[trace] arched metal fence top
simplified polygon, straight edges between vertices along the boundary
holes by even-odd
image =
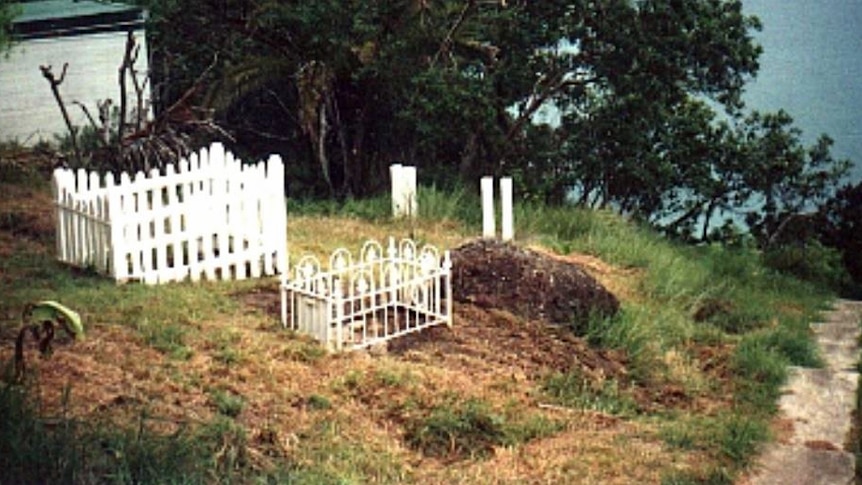
[[[448,250],[441,253],[434,245],[426,244],[421,246],[411,239],[389,238],[386,248],[376,240],[367,240],[355,255],[345,248],[338,248],[329,255],[327,268],[323,268],[319,259],[314,256],[303,256],[294,266],[287,279],[282,282],[282,321],[285,326],[314,336],[329,348],[335,350],[362,348],[434,325],[444,324],[451,325],[451,262]]]

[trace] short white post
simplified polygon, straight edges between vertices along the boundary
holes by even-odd
[[[482,214],[483,214],[482,223],[482,236],[485,238],[494,238],[496,233],[495,222],[493,177],[482,177],[481,182]]]
[[[513,186],[511,177],[505,177],[500,180],[501,200],[501,206],[502,216],[501,223],[502,241],[511,241],[514,236],[513,198]]]
[[[393,217],[415,217],[417,209],[416,192],[416,166],[406,166],[399,164],[393,164],[390,166],[391,182],[391,190]]]

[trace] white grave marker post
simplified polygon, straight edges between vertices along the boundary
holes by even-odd
[[[505,177],[500,180],[501,202],[501,206],[502,216],[501,223],[502,241],[509,241],[513,239],[514,235],[513,199],[513,186],[511,177]]]
[[[393,164],[390,166],[391,182],[391,190],[393,217],[415,217],[417,212],[416,166],[404,166],[400,164]]]
[[[483,228],[482,233],[483,238],[494,238],[496,230],[495,225],[494,195],[493,182],[493,177],[482,177],[480,184],[481,190],[483,222],[482,225]]]

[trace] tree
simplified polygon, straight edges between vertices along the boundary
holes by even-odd
[[[12,43],[12,22],[19,13],[19,10],[11,0],[0,0],[0,54],[5,53],[10,47]]]
[[[359,195],[375,191],[388,163],[397,160],[415,164],[439,182],[469,181],[482,174],[530,172],[522,182],[547,180],[551,176],[571,183],[591,166],[606,176],[588,179],[604,195],[603,203],[622,203],[627,211],[647,216],[656,207],[659,196],[640,192],[675,170],[672,159],[649,151],[668,137],[662,132],[691,96],[707,96],[735,110],[744,81],[756,72],[759,50],[748,32],[759,24],[741,13],[741,1],[590,1],[392,0],[376,2],[341,0],[276,2],[155,0],[150,3],[154,20],[154,51],[169,62],[171,73],[211,60],[218,53],[220,73],[207,99],[244,144],[278,149],[330,195]],[[532,162],[530,153],[547,153],[549,147],[582,144],[577,137],[591,133],[590,158],[567,160],[557,156]],[[541,131],[532,126],[535,115],[548,106],[558,107],[570,126]],[[544,199],[562,201],[563,184],[521,188],[534,194],[545,189]]]
[[[801,132],[792,126],[793,120],[787,113],[780,111],[778,113],[763,115],[755,112],[747,120],[747,160],[745,182],[759,197],[760,207],[746,211],[745,218],[752,233],[760,242],[762,246],[767,247],[779,242],[785,227],[802,214],[815,212],[817,208],[834,196],[841,180],[849,168],[850,161],[836,161],[829,152],[833,141],[823,134],[812,147],[805,148],[800,141]]]
[[[827,246],[837,249],[841,253],[844,264],[851,277],[858,285],[862,285],[862,240],[862,182],[855,185],[848,184],[842,187],[835,196],[824,204],[818,212],[817,227],[821,241]]]

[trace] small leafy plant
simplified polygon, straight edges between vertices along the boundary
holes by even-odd
[[[25,340],[28,333],[39,343],[39,349],[42,355],[49,355],[51,351],[51,343],[54,337],[56,325],[60,327],[72,338],[79,340],[83,338],[84,334],[83,324],[79,314],[67,307],[55,301],[48,300],[27,304],[22,313],[22,327],[16,340],[15,359],[16,379],[22,379],[25,371],[25,366],[23,349]]]

